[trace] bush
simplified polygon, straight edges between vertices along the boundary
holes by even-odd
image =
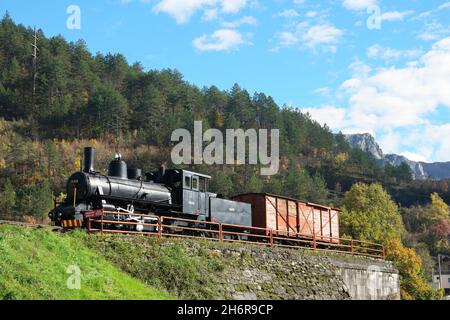
[[[391,239],[400,239],[404,232],[404,226],[396,204],[392,200],[389,194],[383,188],[380,184],[374,184],[370,185],[358,183],[353,186],[350,191],[345,194],[343,204],[343,210],[341,216],[341,231],[345,234],[359,240],[379,242],[384,242]]]
[[[438,294],[433,289],[422,277],[422,263],[420,258],[413,249],[407,248],[398,240],[391,240],[386,243],[386,258],[394,262],[400,273],[401,279],[401,297],[405,300],[429,300],[438,298]]]

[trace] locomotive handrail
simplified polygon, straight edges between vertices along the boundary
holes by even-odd
[[[166,225],[162,224],[161,226],[164,228],[171,229],[177,229],[193,231],[209,232],[218,234],[219,232],[219,230],[207,229],[194,228],[190,227],[182,226]]]
[[[377,258],[385,259],[385,249],[383,245],[371,242],[342,238],[313,235],[307,236],[294,232],[282,232],[266,228],[244,226],[205,221],[193,220],[188,219],[162,216],[113,212],[104,212],[104,214],[117,214],[152,218],[156,219],[155,223],[148,223],[132,221],[127,221],[105,220],[103,215],[100,217],[87,219],[88,231],[93,232],[127,234],[154,235],[160,237],[199,238],[217,241],[230,242],[248,243],[273,247],[292,248],[302,248],[317,251],[356,255]],[[104,227],[109,224],[114,225],[145,226],[156,227],[156,231],[111,230]],[[169,231],[174,229],[193,232],[193,234],[182,234],[170,233]],[[193,224],[190,226],[176,225],[164,223],[164,221],[177,222],[182,222]],[[93,222],[100,223],[100,229],[91,227]],[[199,225],[211,226],[215,228],[195,228]],[[223,235],[234,236],[238,237],[236,239],[225,237]],[[245,240],[239,237],[247,237]],[[260,242],[263,240],[267,240],[267,242]],[[370,245],[370,247],[364,245]]]
[[[105,211],[104,211],[104,214],[114,214],[127,215],[141,217],[155,218],[159,220],[160,217],[155,215],[141,214],[132,213],[124,212]]]
[[[119,225],[134,225],[147,226],[151,226],[158,227],[159,225],[159,223],[145,223],[128,221],[124,221],[108,220],[104,220],[104,223]]]
[[[215,222],[211,222],[198,220],[194,220],[182,218],[168,217],[165,216],[164,215],[163,220],[171,220],[185,222],[198,223],[202,224],[215,225],[219,226],[219,223]]]

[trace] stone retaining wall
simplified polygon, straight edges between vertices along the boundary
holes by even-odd
[[[227,260],[227,266],[223,271],[222,276],[216,279],[217,286],[222,299],[284,299],[319,300],[330,299],[334,300],[353,299],[399,299],[400,295],[398,271],[389,262],[369,258],[327,253],[319,253],[306,250],[274,249],[244,245],[240,248],[219,244],[211,243],[208,249],[211,253]],[[188,248],[191,254],[195,254],[196,248],[195,243]]]

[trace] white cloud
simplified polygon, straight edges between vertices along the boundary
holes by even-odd
[[[330,94],[330,92],[331,92],[329,87],[320,87],[322,88],[318,88],[313,91],[315,93],[326,96]]]
[[[153,12],[158,13],[162,12],[174,17],[179,24],[187,23],[194,14],[199,11],[202,11],[205,19],[216,17],[219,12],[227,14],[235,14],[241,11],[247,4],[247,0],[159,0],[157,4],[153,6]]]
[[[438,7],[438,10],[442,10],[445,9],[450,8],[450,2],[445,2],[447,3],[444,3]]]
[[[228,13],[237,13],[246,6],[247,2],[246,0],[222,0],[221,2],[222,10],[223,12]]]
[[[320,14],[316,11],[310,11],[306,12],[305,16],[309,18],[313,18],[319,15]]]
[[[450,8],[450,2],[447,2],[440,5],[440,6],[434,9],[423,12],[419,15],[419,18],[426,18],[431,16],[437,13],[442,10],[444,10]]]
[[[336,46],[339,42],[344,32],[330,24],[326,23],[321,24],[311,25],[307,22],[302,22],[297,24],[294,31],[288,31],[278,32],[276,35],[279,47],[275,48],[275,52],[280,47],[290,47],[297,44],[310,49],[314,49],[319,47],[327,51],[336,52]]]
[[[203,20],[208,21],[217,19],[219,13],[217,8],[211,8],[213,9],[208,9],[204,11],[203,16]]]
[[[378,4],[378,0],[343,0],[343,7],[347,9],[347,10],[356,11],[361,11],[365,10],[370,7]]]
[[[243,45],[250,45],[251,43],[245,39],[243,35],[239,31],[231,29],[221,29],[216,31],[210,35],[205,34],[198,38],[193,41],[193,44],[195,48],[201,51],[232,51],[237,50]]]
[[[440,23],[436,21],[434,21],[430,23],[426,23],[424,29],[418,34],[418,38],[425,41],[436,41],[450,34],[450,25],[449,27],[445,27]]]
[[[380,146],[382,146],[383,153],[386,154],[390,154],[394,153],[396,154],[400,153],[401,137],[397,132],[393,131],[389,131],[379,137],[378,142]]]
[[[313,119],[317,121],[323,125],[327,125],[331,128],[344,128],[347,124],[346,113],[346,109],[332,106],[323,106],[319,108],[303,108],[300,110],[304,113],[309,113]]]
[[[339,39],[343,34],[343,31],[338,29],[331,25],[327,24],[320,25],[316,25],[309,28],[305,28],[306,33],[301,37],[306,46],[311,47],[315,47],[320,44],[333,44],[338,43]]]
[[[281,17],[288,18],[292,18],[299,17],[300,15],[296,10],[292,9],[287,9],[277,14]]]
[[[418,162],[427,162],[427,157],[421,154],[407,151],[405,152],[399,152],[399,154],[405,157],[410,160]]]
[[[403,11],[401,12],[397,11],[393,11],[382,13],[381,17],[379,18],[383,21],[400,21],[404,20],[405,17],[414,13],[414,11],[410,10],[406,10],[408,11]]]
[[[297,37],[291,32],[280,32],[275,35],[278,37],[279,43],[282,47],[289,47],[295,44],[299,41]]]
[[[256,26],[258,23],[256,19],[254,17],[250,16],[246,16],[242,18],[241,19],[229,22],[223,22],[223,26],[227,28],[236,28],[242,25],[247,25]]]
[[[352,115],[360,121],[365,122],[367,126],[373,126],[391,128],[424,124],[426,120],[425,116],[441,105],[450,107],[450,91],[445,88],[450,88],[450,38],[436,43],[430,51],[421,57],[418,66],[411,66],[403,68],[391,68],[375,72],[375,74],[365,78],[358,77],[354,80],[359,80],[359,85],[347,91],[351,95],[349,99]],[[365,120],[365,113],[373,116],[374,122]]]
[[[414,152],[419,159],[424,162],[437,161],[445,162],[450,160],[450,140],[443,138],[450,136],[450,124],[445,124],[441,125],[430,125],[423,127],[417,128],[410,134],[404,138],[404,143],[406,147],[413,148],[417,148]]]
[[[417,50],[400,50],[386,47],[376,44],[366,49],[366,53],[369,58],[374,58],[386,60],[391,60],[403,58],[415,58],[421,55],[423,51]]]
[[[307,109],[315,119],[322,123],[327,123],[332,129],[347,132],[369,132],[376,133],[383,149],[389,152],[398,152],[406,150],[410,152],[409,156],[418,159],[432,161],[450,161],[450,139],[446,139],[450,134],[450,124],[440,125],[433,124],[433,117],[440,108],[450,108],[450,37],[435,43],[429,51],[421,55],[416,64],[409,65],[401,68],[395,67],[384,69],[372,69],[360,61],[356,61],[350,68],[353,73],[353,77],[347,80],[341,85],[341,89],[348,100],[348,108],[341,108],[326,106],[313,109]]]

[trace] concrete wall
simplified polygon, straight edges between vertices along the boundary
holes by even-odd
[[[338,274],[346,285],[351,298],[355,300],[400,300],[399,279],[398,271],[392,267],[390,263],[382,261],[361,261],[357,260],[350,262],[344,262],[336,260],[332,262],[336,267]]]
[[[346,300],[350,299],[361,300],[373,300],[400,299],[399,278],[398,272],[390,262],[367,258],[325,253],[319,253],[308,250],[273,249],[262,247],[246,245],[230,245],[222,243],[208,243],[206,247],[208,251],[226,261],[226,266],[219,276],[214,278],[220,299],[243,299],[247,300],[264,299],[315,300]],[[185,244],[188,254],[195,255],[201,246],[193,242]],[[205,246],[201,245],[202,249],[204,254]]]

